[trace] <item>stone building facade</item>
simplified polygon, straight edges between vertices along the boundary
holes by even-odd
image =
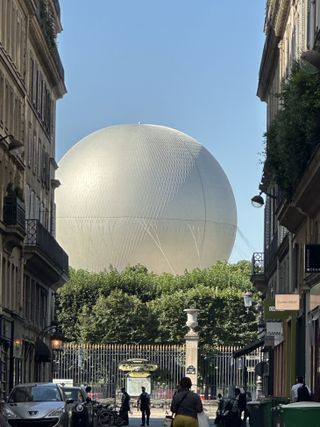
[[[265,296],[265,307],[266,334],[264,344],[266,367],[264,374],[264,394],[271,394],[280,396],[289,395],[289,391],[297,375],[303,375],[315,393],[320,398],[320,355],[319,351],[320,341],[319,314],[320,308],[318,297],[320,279],[319,274],[308,274],[305,269],[305,244],[320,244],[320,201],[318,189],[320,184],[320,153],[319,149],[314,152],[290,201],[284,196],[270,175],[266,158],[260,189],[265,195],[264,218],[264,252],[253,254],[252,282]],[[320,24],[320,0],[267,0],[266,5],[265,32],[266,37],[259,75],[258,95],[267,105],[267,126],[269,127],[281,107],[279,97],[282,83],[288,79],[295,61],[299,61],[303,52],[318,49]],[[288,311],[274,311],[275,296],[279,294],[285,294],[288,302],[292,295],[299,295],[299,309]],[[270,342],[271,334],[278,330],[278,338]]]
[[[64,71],[56,45],[56,36],[62,29],[60,19],[60,8],[58,0],[0,0],[0,383],[0,395],[4,397],[15,383],[48,379],[50,375],[49,361],[50,351],[45,355],[37,350],[36,340],[40,333],[54,319],[54,297],[56,289],[66,281],[68,269],[68,257],[55,239],[55,215],[54,192],[59,183],[55,178],[55,117],[56,101],[65,94]]]

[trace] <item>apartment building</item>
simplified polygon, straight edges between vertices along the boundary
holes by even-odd
[[[45,345],[37,349],[37,338],[54,317],[54,297],[56,289],[66,281],[68,270],[68,257],[55,239],[55,215],[54,192],[59,183],[55,178],[56,163],[55,158],[55,121],[56,101],[65,94],[64,72],[55,41],[61,29],[59,0],[0,0],[0,367],[1,397],[5,396],[15,383],[48,379],[50,375],[50,351],[45,351],[47,337],[42,335]]]
[[[311,271],[307,267],[306,250],[312,244],[311,249],[316,251],[320,242],[320,199],[318,190],[320,183],[320,151],[318,143],[305,164],[304,169],[290,196],[283,191],[283,184],[272,172],[268,156],[268,136],[267,138],[266,158],[260,188],[265,197],[264,210],[264,253],[253,253],[252,270],[252,281],[255,287],[264,294],[265,302],[264,306],[266,327],[264,342],[265,367],[264,380],[264,395],[271,394],[281,396],[288,395],[297,375],[303,375],[317,396],[320,397],[320,330],[319,326],[320,308],[320,277],[315,268]],[[320,0],[267,0],[266,5],[265,30],[266,37],[259,74],[258,95],[267,105],[267,132],[283,106],[278,95],[283,89],[283,84],[288,81],[296,61],[300,62],[302,52],[319,50],[320,8]],[[285,304],[295,300],[295,305],[287,305],[291,310],[278,311],[275,302],[281,298]]]

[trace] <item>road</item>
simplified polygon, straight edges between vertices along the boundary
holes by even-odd
[[[158,417],[152,417],[151,415],[150,420],[150,427],[162,427],[163,425],[164,416],[162,417],[156,416]],[[141,420],[140,416],[139,418],[135,416],[131,416],[129,419],[129,423],[130,427],[139,427],[141,424]],[[210,427],[214,427],[214,419],[212,418],[209,419]]]
[[[150,417],[150,427],[162,427],[163,425],[164,416],[162,417],[156,416],[158,417]],[[136,416],[131,416],[129,419],[129,426],[132,427],[139,427],[141,424],[141,418]],[[214,427],[214,418],[209,418],[209,421],[210,427]],[[248,427],[249,427],[249,424],[247,420],[248,425],[247,423]]]

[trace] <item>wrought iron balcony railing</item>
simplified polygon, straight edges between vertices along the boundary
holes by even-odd
[[[48,231],[40,222],[39,220],[31,219],[26,220],[26,230],[25,247],[33,247],[44,254],[48,260],[58,268],[64,273],[68,274],[68,256],[55,239]]]
[[[265,275],[265,257],[263,252],[255,252],[257,253],[253,253],[252,260],[252,264],[251,281],[254,287],[260,292],[265,295],[267,287],[267,283]]]
[[[252,275],[264,274],[264,253],[262,252],[254,252],[252,258]]]
[[[14,226],[18,226],[25,231],[25,211],[24,202],[20,198],[15,195],[9,195],[4,198],[4,205],[3,220],[6,225]]]

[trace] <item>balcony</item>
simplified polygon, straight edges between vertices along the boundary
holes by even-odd
[[[57,288],[63,284],[67,280],[68,274],[68,256],[55,239],[41,223],[39,220],[26,220],[25,254],[27,261],[27,268],[40,278],[45,283],[49,286]]]
[[[255,252],[252,257],[252,261],[251,268],[252,266],[251,277],[251,281],[253,285],[257,290],[263,294],[265,294],[267,286],[265,275],[264,264],[264,253],[262,252]]]

